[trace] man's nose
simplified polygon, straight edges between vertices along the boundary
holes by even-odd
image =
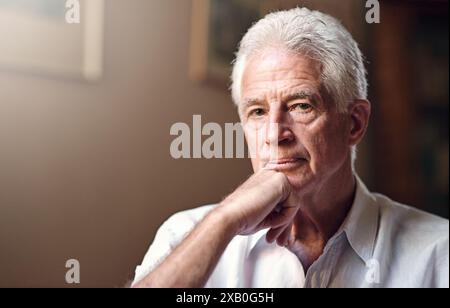
[[[289,143],[294,139],[294,135],[289,126],[287,122],[286,116],[284,112],[278,110],[271,113],[268,118],[268,122],[266,126],[266,136],[265,140],[266,144],[276,146],[283,144]]]

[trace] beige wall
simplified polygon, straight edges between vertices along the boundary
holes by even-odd
[[[91,84],[70,80],[0,71],[0,286],[65,286],[65,261],[71,257],[81,261],[81,286],[123,286],[133,275],[134,267],[140,262],[159,225],[173,212],[217,201],[250,173],[250,164],[245,160],[236,161],[172,160],[169,154],[170,141],[169,128],[175,121],[191,122],[193,114],[202,114],[204,121],[229,122],[238,121],[227,92],[195,85],[188,80],[188,53],[191,1],[107,0],[105,39],[105,74],[102,82]]]

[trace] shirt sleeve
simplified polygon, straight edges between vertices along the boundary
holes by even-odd
[[[167,258],[173,251],[188,235],[194,228],[197,223],[211,210],[212,206],[210,206],[201,208],[196,211],[189,211],[177,213],[164,222],[158,230],[155,237],[142,262],[135,270],[135,276],[132,285],[134,285],[143,279]]]
[[[193,222],[189,223],[189,220],[185,219],[178,214],[176,214],[164,222],[158,230],[154,239],[154,240],[144,258],[141,265],[137,266],[135,273],[135,277],[132,285],[136,284],[162,263],[189,233],[193,229],[195,224]]]

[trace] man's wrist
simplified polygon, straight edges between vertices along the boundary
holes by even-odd
[[[241,224],[239,220],[231,211],[227,210],[223,204],[221,204],[213,210],[210,214],[210,218],[225,228],[226,228],[226,232],[230,234],[234,237],[234,236],[239,235],[240,231],[242,228]]]

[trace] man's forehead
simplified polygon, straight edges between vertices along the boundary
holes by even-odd
[[[270,87],[281,87],[290,86],[303,80],[315,83],[319,81],[321,72],[318,62],[307,57],[289,52],[284,52],[274,51],[273,53],[267,52],[253,57],[249,59],[243,73],[242,84],[242,88],[243,92],[247,91],[262,89]]]
[[[313,74],[320,73],[321,67],[320,63],[312,58],[297,52],[289,51],[282,49],[270,48],[249,57],[244,72],[244,78],[255,73],[262,74],[295,74],[300,71],[304,71]]]

